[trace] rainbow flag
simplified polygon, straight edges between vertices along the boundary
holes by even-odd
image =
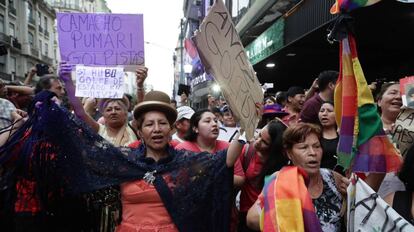
[[[330,12],[332,14],[336,14],[342,12],[346,13],[351,11],[357,8],[368,6],[372,5],[382,0],[336,0],[335,4],[331,7]]]
[[[286,166],[280,170],[277,176],[273,174],[270,179],[266,181],[261,197],[262,199],[262,210],[260,226],[262,231],[269,232],[289,232],[293,231],[298,232],[320,232],[322,231],[319,220],[316,215],[315,209],[305,183],[306,173],[300,168],[293,166]]]
[[[338,147],[338,163],[346,169],[352,168],[352,172],[369,172],[382,173],[398,171],[402,162],[402,158],[384,132],[382,122],[377,112],[377,108],[370,90],[365,79],[361,66],[359,62],[354,37],[349,33],[348,37],[344,39],[340,42],[340,73],[335,90],[335,111],[337,124],[340,128],[340,137]]]

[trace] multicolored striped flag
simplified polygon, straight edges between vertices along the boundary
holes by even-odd
[[[338,163],[346,169],[352,168],[352,172],[365,172],[384,173],[398,171],[402,162],[402,158],[384,132],[382,122],[380,118],[371,92],[366,81],[360,64],[358,58],[355,41],[354,37],[349,33],[347,37],[340,42],[340,74],[336,85],[335,94],[335,108],[336,120],[340,129],[340,137],[338,147]]]
[[[331,7],[330,12],[332,14],[336,14],[342,12],[349,12],[353,10],[358,8],[372,5],[382,0],[336,0],[336,3]]]
[[[305,183],[306,175],[305,171],[295,166],[286,166],[280,170],[277,176],[274,174],[265,184],[262,195],[260,195],[262,206],[261,222],[260,223],[261,231],[270,232],[289,232],[293,231],[298,232],[320,232],[322,231],[319,220],[316,215],[313,203]]]

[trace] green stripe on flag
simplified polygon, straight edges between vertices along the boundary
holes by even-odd
[[[357,143],[357,147],[358,147],[366,142],[371,138],[374,136],[379,134],[383,128],[382,122],[379,115],[377,110],[377,106],[374,104],[366,104],[358,108],[358,114],[359,130]]]

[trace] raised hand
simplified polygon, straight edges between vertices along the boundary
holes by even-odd
[[[71,76],[72,71],[74,67],[74,65],[68,64],[64,62],[61,62],[59,68],[59,75],[60,79],[66,83],[72,81]]]
[[[13,111],[12,110],[11,115],[14,123],[14,127],[16,128],[19,128],[27,119],[27,112],[24,111],[19,109],[17,109]]]
[[[256,111],[256,115],[260,118],[262,117],[263,113],[263,104],[259,102],[257,103],[255,103]]]
[[[137,87],[143,87],[144,82],[147,77],[148,68],[146,67],[138,67],[140,68],[136,69],[136,83]]]

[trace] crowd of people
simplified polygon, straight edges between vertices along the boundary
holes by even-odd
[[[247,141],[236,117],[223,97],[208,96],[208,109],[193,109],[188,105],[188,92],[179,104],[160,91],[143,92],[148,70],[143,67],[136,70],[136,103],[127,96],[120,99],[77,98],[71,76],[72,66],[62,64],[58,75],[48,74],[40,78],[36,85],[8,85],[0,81],[0,227],[6,231],[236,231],[244,232],[266,230],[272,223],[268,202],[278,197],[270,186],[279,178],[286,177],[290,167],[298,167],[298,172],[307,178],[306,190],[315,208],[315,214],[322,231],[346,231],[345,203],[349,174],[338,165],[336,151],[339,137],[334,108],[334,92],[338,71],[323,71],[307,90],[299,86],[292,86],[286,91],[268,95],[255,111],[261,118],[253,140]],[[412,187],[410,175],[413,171],[414,147],[406,153],[401,173],[382,175],[379,181],[366,182],[409,222],[413,223]],[[377,104],[386,133],[391,133],[402,105],[398,83],[388,83],[378,86],[370,85],[377,93]],[[30,79],[37,70],[31,70]]]

